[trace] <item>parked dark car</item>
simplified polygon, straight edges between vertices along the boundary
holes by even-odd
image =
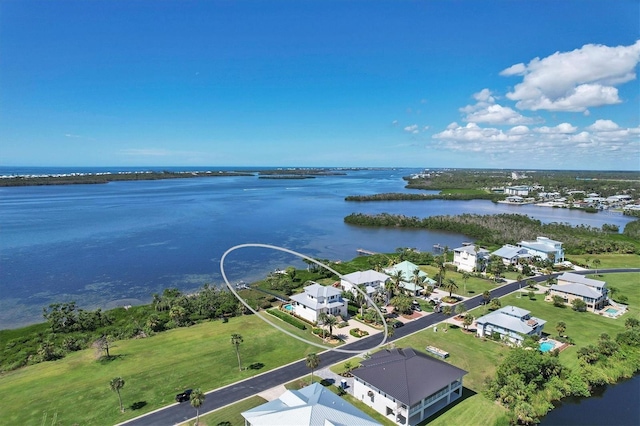
[[[186,389],[184,392],[177,394],[175,398],[177,402],[184,402],[190,400],[190,396],[192,392],[192,389]]]
[[[397,321],[395,322],[391,325],[393,328],[398,328],[404,326],[404,323],[400,321]]]

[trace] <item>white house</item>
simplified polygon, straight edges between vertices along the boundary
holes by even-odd
[[[554,263],[563,262],[564,260],[564,250],[562,246],[563,243],[558,241],[552,240],[546,237],[538,236],[535,241],[520,241],[517,245],[528,250],[529,254],[533,257],[539,256],[542,260],[552,259]]]
[[[478,271],[482,268],[482,264],[484,260],[489,258],[489,254],[488,250],[480,248],[476,254],[476,245],[468,245],[454,249],[454,255],[453,264],[460,270],[470,272]]]
[[[318,316],[322,313],[338,316],[347,317],[347,306],[348,302],[341,297],[341,290],[330,286],[324,286],[314,283],[303,288],[305,292],[290,296],[293,305],[295,314],[311,322],[318,322]]]
[[[555,295],[561,296],[568,305],[575,299],[582,299],[586,304],[588,310],[593,312],[602,309],[607,303],[608,290],[606,286],[606,282],[588,278],[578,274],[565,272],[557,278],[557,284],[551,286],[549,294],[551,298]]]
[[[398,425],[416,425],[462,396],[462,379],[467,372],[446,362],[418,352],[411,348],[397,349],[377,351],[369,359],[361,361],[361,367],[353,370],[354,380],[354,397],[366,404]]]
[[[531,189],[529,186],[526,186],[522,185],[520,186],[516,186],[506,187],[504,192],[508,195],[521,196],[528,196]]]
[[[245,420],[245,426],[273,426],[277,425],[316,426],[349,426],[353,425],[372,426],[381,424],[366,414],[318,383],[315,383],[299,390],[287,390],[279,398],[266,403],[241,413]]]
[[[506,244],[499,249],[490,254],[497,256],[502,259],[504,265],[517,264],[520,258],[530,258],[531,256],[526,248],[518,247],[510,244]]]
[[[486,336],[490,337],[494,333],[498,333],[502,338],[520,346],[526,335],[536,335],[540,336],[546,321],[530,315],[530,311],[513,306],[506,306],[481,317],[476,320],[477,328],[477,335],[480,337]]]
[[[373,297],[376,292],[384,292],[385,283],[390,277],[383,273],[372,270],[367,270],[365,271],[358,271],[341,276],[341,286],[343,290],[353,292],[354,294],[358,291],[353,289],[354,285],[357,286],[364,285],[364,290],[369,297]]]

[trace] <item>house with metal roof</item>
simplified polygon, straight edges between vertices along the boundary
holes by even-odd
[[[323,286],[317,283],[304,287],[303,292],[290,297],[292,302],[295,314],[311,322],[317,322],[318,318],[321,313],[337,316],[347,317],[347,308],[348,302],[341,297],[341,290],[330,286]]]
[[[537,256],[544,260],[551,259],[555,263],[564,261],[564,250],[562,246],[562,242],[549,239],[550,238],[538,236],[535,241],[525,241],[527,240],[520,241],[517,245],[528,250],[529,254],[533,257]]]
[[[480,271],[483,269],[483,265],[488,261],[489,255],[488,250],[480,248],[479,247],[476,253],[476,245],[466,245],[455,249],[454,252],[453,264],[460,270],[469,272]]]
[[[530,311],[513,306],[506,306],[481,317],[476,320],[477,328],[477,335],[480,337],[491,337],[494,333],[498,333],[502,339],[520,346],[526,335],[536,335],[540,336],[546,321],[530,315]]]
[[[318,383],[315,383],[299,390],[288,390],[277,399],[271,401],[241,413],[245,420],[245,426],[332,426],[349,426],[356,425],[369,426],[380,425],[380,423]]]
[[[608,290],[606,286],[606,282],[585,277],[579,274],[565,272],[557,278],[557,284],[551,286],[549,294],[550,299],[555,295],[562,297],[566,304],[570,304],[575,299],[580,299],[585,302],[588,310],[594,312],[602,309],[607,305],[608,297]]]
[[[491,253],[491,255],[494,255],[502,259],[503,263],[506,265],[513,265],[518,263],[519,259],[525,258],[528,259],[532,257],[526,248],[518,247],[510,244],[506,244],[499,249]]]
[[[404,261],[384,270],[388,275],[394,275],[399,272],[402,274],[402,281],[400,285],[406,292],[416,296],[424,289],[422,285],[434,285],[435,283],[434,279],[429,278],[427,273],[419,269],[419,267],[410,261]],[[415,282],[414,277],[417,272],[418,279],[418,283]]]
[[[416,351],[412,348],[395,348],[374,353],[369,359],[361,361],[361,367],[352,371],[354,378],[353,396],[397,424],[406,426],[416,425],[462,396],[462,381],[467,372],[446,362]]]
[[[354,290],[353,287],[362,285],[364,286],[364,290],[369,297],[373,297],[374,293],[384,291],[386,281],[390,278],[389,275],[373,270],[367,270],[365,271],[358,271],[348,274],[342,276],[340,284],[343,290],[355,293],[358,290]]]

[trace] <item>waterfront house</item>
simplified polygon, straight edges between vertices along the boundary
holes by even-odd
[[[460,270],[469,272],[480,271],[482,270],[484,264],[488,261],[489,255],[488,250],[480,248],[476,251],[476,245],[466,245],[455,249],[454,250],[454,255],[453,264]]]
[[[342,298],[341,294],[341,290],[330,286],[323,286],[317,283],[312,283],[314,284],[304,287],[303,292],[290,297],[295,314],[311,322],[317,322],[318,318],[321,313],[337,316],[347,317],[347,301]]]
[[[364,271],[358,271],[342,276],[340,284],[343,290],[352,292],[354,295],[358,292],[352,287],[363,285],[365,293],[371,298],[378,292],[384,292],[386,282],[390,277],[383,273],[372,270],[368,270]]]
[[[529,186],[519,185],[521,186],[514,186],[506,187],[504,192],[508,195],[521,196],[528,196],[531,189]]]
[[[402,274],[402,282],[400,283],[400,287],[409,294],[415,296],[419,295],[424,289],[422,285],[434,285],[435,283],[434,279],[429,278],[427,273],[419,269],[417,265],[409,261],[404,261],[385,269],[385,273],[392,276],[399,272]],[[419,285],[414,281],[414,277],[417,271]]]
[[[531,256],[526,248],[518,247],[510,244],[506,244],[499,249],[491,253],[491,255],[494,255],[502,259],[503,263],[506,265],[513,265],[517,264],[519,260],[524,258],[528,259],[532,257]]]
[[[575,299],[580,299],[585,302],[588,310],[594,312],[603,308],[607,303],[608,290],[606,286],[606,282],[588,278],[578,274],[565,272],[557,278],[557,284],[550,286],[549,297],[551,298],[555,295],[562,297],[566,304],[570,304]]]
[[[398,425],[416,425],[461,397],[463,377],[467,372],[446,362],[418,352],[411,348],[397,348],[373,353],[369,359],[361,361],[361,367],[352,371],[354,378],[354,397],[383,415]]]
[[[381,424],[368,415],[335,394],[317,382],[298,390],[287,390],[278,398],[241,413],[245,421],[245,426],[263,426],[286,425],[317,426],[331,425],[338,426],[348,426],[353,425],[372,426]]]
[[[564,255],[563,242],[552,240],[546,237],[538,236],[535,241],[528,241],[524,240],[519,242],[518,246],[526,249],[532,257],[539,257],[544,260],[548,259],[553,261],[555,263],[564,262]]]
[[[513,306],[506,306],[481,317],[476,320],[477,328],[477,335],[480,337],[490,337],[497,332],[501,339],[508,341],[516,345],[521,345],[525,335],[536,335],[540,336],[546,321],[530,315],[530,311]]]

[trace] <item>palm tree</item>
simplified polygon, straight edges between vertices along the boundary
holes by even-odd
[[[438,287],[442,287],[443,283],[446,273],[446,264],[445,266],[446,259],[442,256],[437,256],[433,259],[438,269]]]
[[[597,275],[597,271],[598,267],[601,263],[600,259],[596,258],[593,260],[593,264],[595,268],[595,275]]]
[[[235,349],[238,361],[239,369],[239,371],[242,371],[241,362],[239,352],[239,345],[243,342],[243,338],[240,334],[234,333],[231,337],[231,342]]]
[[[205,400],[206,397],[204,393],[199,388],[194,390],[193,390],[190,396],[190,400],[191,406],[195,408],[197,416],[196,417],[196,421],[195,425],[197,426],[199,423],[199,409],[203,404]]]
[[[396,294],[400,292],[400,286],[401,284],[404,280],[404,275],[402,271],[401,270],[397,270],[392,273],[391,277],[391,281],[393,284],[393,290],[394,294]]]
[[[125,381],[120,377],[114,377],[110,382],[110,389],[115,392],[117,393],[119,400],[119,404],[121,413],[125,412],[124,411],[124,408],[122,402],[120,391],[124,386],[125,385]]]
[[[463,272],[462,277],[462,278],[464,282],[465,289],[464,291],[466,295],[466,285],[470,277],[470,274],[467,272]]]
[[[469,326],[473,323],[474,317],[470,314],[466,314],[464,317],[463,322],[464,329],[467,330]]]
[[[319,366],[320,362],[320,360],[319,356],[315,353],[311,353],[307,355],[306,359],[306,363],[307,367],[311,369],[311,383],[313,383],[313,373],[315,369]]]
[[[330,339],[333,334],[332,333],[333,326],[336,326],[338,322],[337,318],[333,315],[327,315],[326,319],[324,321],[324,325],[328,327],[329,329],[329,337]]]
[[[483,299],[483,303],[486,305],[490,300],[491,299],[491,295],[489,291],[487,290],[485,290],[482,294]]]
[[[446,283],[444,284],[443,288],[445,291],[449,291],[449,297],[452,297],[452,292],[458,289],[458,286],[456,282],[452,279],[447,279]]]
[[[566,324],[563,322],[561,321],[557,323],[556,327],[557,333],[558,331],[558,336],[561,336],[566,330]]]

